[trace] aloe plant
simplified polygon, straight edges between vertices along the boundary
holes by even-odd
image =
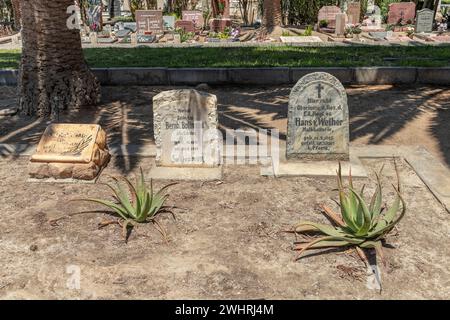
[[[140,168],[140,177],[136,176],[136,182],[134,185],[125,177],[111,177],[114,181],[116,185],[108,184],[104,184],[112,190],[114,198],[116,202],[106,200],[91,198],[80,199],[80,200],[93,202],[101,204],[111,209],[118,214],[122,221],[109,221],[101,223],[100,228],[110,224],[117,223],[123,227],[124,238],[127,239],[127,230],[128,226],[134,226],[135,223],[140,223],[151,222],[159,226],[158,230],[166,238],[164,230],[155,218],[163,209],[168,196],[165,192],[166,189],[176,183],[168,184],[154,194],[152,180],[150,183],[150,190],[146,187],[142,170]],[[124,183],[126,186],[124,189]]]
[[[400,180],[397,166],[395,163],[395,167],[397,178],[397,186],[393,185],[396,195],[392,204],[388,209],[382,205],[383,201],[382,197],[383,195],[381,181],[380,177],[383,169],[383,166],[378,173],[375,173],[377,182],[377,187],[368,204],[364,198],[364,185],[359,192],[355,190],[350,170],[348,187],[344,187],[341,172],[341,166],[339,163],[339,168],[337,174],[337,179],[341,216],[322,204],[321,208],[323,213],[331,219],[334,225],[328,225],[311,222],[300,222],[290,232],[297,234],[312,233],[318,233],[323,235],[319,237],[308,238],[304,241],[295,242],[294,250],[300,250],[295,260],[298,260],[306,250],[313,249],[336,247],[347,247],[351,246],[355,247],[360,257],[367,263],[368,261],[363,249],[371,248],[375,249],[377,254],[383,262],[382,241],[386,236],[401,220],[404,216],[406,211],[406,204],[402,197],[401,192]]]

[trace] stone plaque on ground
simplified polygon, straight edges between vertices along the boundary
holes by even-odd
[[[400,2],[398,3],[392,3],[389,5],[389,9],[387,23],[390,24],[396,24],[400,22],[403,24],[412,23],[414,22],[415,14],[415,10],[416,6],[414,2]]]
[[[211,167],[218,166],[220,162],[218,126],[217,105],[217,96],[191,89],[163,91],[153,98],[154,128],[155,141],[157,149],[156,161],[158,166],[179,167]]]
[[[323,42],[319,37],[315,36],[281,36],[280,38],[281,42],[286,43],[308,43]]]
[[[287,151],[286,155],[288,159],[323,160],[347,160],[349,157],[349,118],[346,92],[339,80],[330,74],[322,72],[315,72],[302,77],[293,88],[289,97],[288,118]]]
[[[38,145],[36,152],[32,155],[29,166],[29,173],[32,178],[47,178],[64,179],[71,178],[85,180],[91,180],[95,178],[103,167],[107,165],[110,157],[106,143],[106,134],[99,125],[87,124],[53,124],[47,127]]]
[[[196,28],[202,28],[204,24],[204,20],[203,15],[201,11],[197,11],[193,10],[194,11],[182,11],[182,20],[188,21],[192,21],[194,24]]]
[[[179,20],[175,22],[175,26],[176,30],[177,28],[181,29],[185,32],[195,32],[195,26],[193,22],[191,21],[190,21]]]
[[[342,12],[340,8],[336,6],[324,6],[319,10],[318,15],[318,23],[323,20],[327,21],[328,25],[326,26],[329,28],[334,28],[336,22],[336,18],[335,18],[337,14]]]
[[[419,33],[424,32],[422,33],[427,33],[432,32],[434,16],[434,11],[426,8],[421,10],[417,11],[416,24],[415,28],[415,32]]]
[[[138,10],[135,12],[138,34],[163,33],[163,15],[162,11],[158,10]]]
[[[352,3],[348,3],[347,10],[348,19],[348,23],[353,24],[359,24],[360,20],[361,12],[361,7],[360,2],[350,2]]]

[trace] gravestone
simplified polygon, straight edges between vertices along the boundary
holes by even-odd
[[[381,10],[378,6],[374,5],[368,7],[365,16],[365,18],[362,23],[362,29],[365,31],[377,30],[381,30],[382,28],[382,23]]]
[[[175,167],[214,167],[219,165],[220,161],[218,126],[217,101],[217,96],[191,89],[181,89],[162,92],[153,98],[154,128],[155,141],[157,149],[156,162],[158,166]]]
[[[163,16],[163,24],[165,29],[174,29],[175,25],[175,17],[173,16]]]
[[[415,30],[416,33],[427,33],[432,32],[433,27],[434,15],[434,11],[426,8],[421,10],[417,11]]]
[[[349,24],[353,24],[354,25],[359,24],[360,20],[361,11],[361,7],[360,2],[350,2],[352,3],[348,3],[347,9],[348,21]]]
[[[227,18],[215,18],[210,20],[210,30],[216,32],[224,32],[226,28],[231,28],[232,24],[232,23],[231,19]]]
[[[191,21],[194,23],[195,27],[200,29],[201,28],[203,27],[204,23],[203,13],[200,11],[190,10],[192,11],[182,11],[182,20],[187,21]]]
[[[137,26],[137,30],[140,35],[147,34],[163,33],[163,15],[162,11],[158,10],[137,10],[135,13]]]
[[[389,9],[387,23],[396,25],[394,24],[400,23],[404,24],[409,23],[413,23],[415,16],[415,10],[416,6],[414,2],[400,2],[398,3],[392,3],[389,5]]]
[[[312,43],[323,42],[322,39],[316,36],[281,36],[280,39],[282,43]]]
[[[349,157],[349,118],[346,92],[339,80],[330,74],[322,72],[314,72],[306,75],[299,80],[292,90],[289,98],[288,117],[287,150],[287,159],[324,160],[347,160]]]
[[[339,13],[334,17],[336,18],[335,33],[336,36],[340,37],[344,36],[346,26],[347,16],[345,13]]]
[[[35,153],[32,156],[29,165],[29,173],[30,177],[40,179],[45,178],[66,179],[70,178],[84,180],[92,180],[96,178],[101,169],[105,167],[109,161],[110,156],[106,142],[106,133],[99,125],[87,124],[53,124],[47,127],[39,143]]]
[[[327,28],[335,28],[336,22],[336,15],[342,12],[340,8],[336,6],[324,6],[319,10],[318,17],[318,21],[320,24],[320,21],[324,20],[328,22]]]
[[[183,30],[185,32],[195,32],[195,27],[193,22],[191,21],[190,21],[179,20],[175,22],[175,28],[178,29],[178,28]]]

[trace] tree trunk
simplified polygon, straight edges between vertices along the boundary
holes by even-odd
[[[14,27],[16,30],[20,30],[21,28],[21,15],[20,0],[13,0],[11,1],[13,9]]]
[[[264,11],[262,24],[263,26],[269,33],[273,31],[275,27],[280,27],[282,23],[281,0],[264,0]]]
[[[19,105],[21,114],[43,116],[58,116],[58,110],[76,108],[83,106],[94,105],[100,101],[100,85],[98,81],[89,69],[84,59],[79,30],[68,28],[67,21],[70,16],[67,12],[67,8],[74,4],[73,0],[22,0],[22,18],[23,28],[22,33],[23,45],[19,81]]]

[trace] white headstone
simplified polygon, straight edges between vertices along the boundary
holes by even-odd
[[[292,89],[289,100],[288,119],[287,148],[287,159],[293,158],[311,160],[347,160],[349,156],[349,120],[347,100],[347,96],[344,88],[337,78],[325,72],[315,72],[302,77]]]
[[[431,32],[433,27],[434,13],[434,11],[426,8],[421,10],[417,11],[416,16],[416,21],[415,32],[420,33],[422,32],[427,33]]]
[[[191,89],[181,89],[162,92],[153,98],[154,130],[155,141],[157,149],[156,161],[159,166],[180,167],[211,167],[218,166],[220,162],[219,142],[220,138],[217,129],[218,125],[217,106],[217,96]]]

